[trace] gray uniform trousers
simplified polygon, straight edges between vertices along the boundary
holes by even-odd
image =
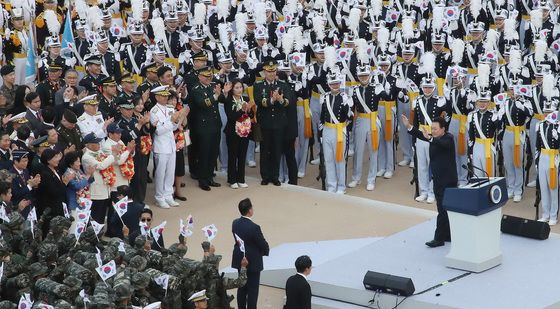
[[[228,163],[228,150],[226,141],[226,137],[224,131],[227,121],[227,116],[225,112],[224,105],[223,103],[219,103],[218,108],[219,106],[219,112],[221,119],[221,127],[220,132],[221,136],[219,149],[219,153],[220,169],[225,172],[227,171]]]
[[[530,122],[529,131],[529,137],[530,145],[531,149],[530,149],[532,154],[535,154],[536,152],[537,130],[537,126],[541,121],[533,117]],[[536,173],[532,173],[532,176],[530,173],[529,178],[529,182],[536,180]],[[533,160],[533,161],[530,168],[529,167],[529,171],[535,171],[535,160]]]
[[[337,130],[334,128],[330,128],[324,127],[322,134],[322,146],[324,154],[325,167],[326,171],[326,187],[328,192],[344,192],[346,187],[346,137],[343,138],[343,157],[341,161],[337,162],[336,160],[337,138]]]
[[[521,133],[520,141],[521,143],[519,151],[519,155],[521,163],[521,166],[515,168],[514,159],[514,132],[505,130],[502,142],[502,148],[504,163],[506,171],[506,180],[507,184],[508,194],[518,195],[522,195],[523,189],[523,167],[525,148],[525,132]]]
[[[452,118],[449,127],[449,131],[454,137],[456,160],[457,173],[458,177],[458,182],[459,186],[467,185],[468,181],[467,179],[468,175],[468,170],[461,167],[468,164],[468,131],[469,130],[465,129],[464,139],[465,151],[464,155],[459,155],[459,142],[458,144],[459,136],[459,128],[460,124],[459,120]]]
[[[372,147],[373,140],[372,139],[371,124],[369,118],[358,117],[355,122],[354,134],[355,148],[355,153],[353,159],[353,169],[352,180],[359,182],[362,176],[363,161],[365,149],[369,155],[369,158],[367,182],[369,184],[375,184],[375,180],[377,172],[378,156],[378,151],[374,151]],[[381,122],[377,118],[377,124],[378,144],[381,139],[380,130]]]
[[[550,188],[550,160],[555,160],[556,158],[541,153],[539,159],[538,169],[539,181],[541,196],[542,213],[541,217],[546,218],[552,220],[557,220],[558,205],[559,201],[558,190],[558,172],[557,175],[557,182],[555,188],[553,189]],[[556,167],[558,166],[555,162]]]
[[[296,161],[298,169],[298,173],[305,173],[306,167],[308,150],[309,146],[309,138],[305,138],[304,133],[304,125],[305,121],[304,108],[303,106],[297,106],[298,136],[296,140],[295,151]]]
[[[254,140],[249,140],[247,154],[246,162],[252,162],[250,161],[256,162],[255,158],[255,154],[256,142],[252,141]]]
[[[417,169],[418,180],[419,194],[427,197],[436,198],[433,190],[433,181],[431,180],[429,168],[430,164],[429,147],[429,142],[417,139],[416,141]]]
[[[389,141],[385,141],[385,122],[386,124],[385,107],[380,105],[378,108],[378,116],[381,123],[380,130],[381,136],[379,140],[378,159],[378,170],[383,170],[393,172],[394,170],[394,138]],[[393,108],[393,123],[392,121],[393,126],[391,129],[391,136],[393,136],[396,123],[395,111]]]
[[[312,152],[318,156],[319,152],[319,144],[320,146],[319,139],[318,130],[320,121],[321,109],[321,104],[319,98],[310,97],[310,106],[312,122],[312,127],[314,139],[314,152]]]
[[[490,154],[492,162],[491,171],[487,170],[486,160],[485,145],[480,143],[475,142],[473,148],[473,157],[472,164],[480,169],[485,171],[492,177],[496,177],[495,161],[495,157],[493,149]],[[487,177],[485,173],[477,169],[474,169],[474,175],[477,177]]]
[[[407,132],[407,128],[400,123],[401,115],[405,114],[404,115],[408,118],[410,117],[410,103],[404,103],[398,102],[398,115],[396,119],[399,124],[398,132],[399,136],[399,146],[403,154],[403,159],[407,161],[412,162],[413,161],[412,140],[412,136]]]

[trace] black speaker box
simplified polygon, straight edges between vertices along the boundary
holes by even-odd
[[[396,276],[370,271],[365,274],[363,281],[364,287],[369,290],[380,291],[386,293],[403,296],[409,296],[413,294],[415,290],[414,284],[410,278]]]
[[[545,222],[541,222],[533,220],[511,216],[503,215],[501,223],[501,230],[503,233],[515,235],[534,239],[543,240],[548,239],[550,232],[550,226]]]

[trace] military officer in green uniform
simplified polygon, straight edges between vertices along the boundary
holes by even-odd
[[[187,71],[184,78],[187,89],[189,91],[198,84],[199,81],[197,72],[202,68],[208,65],[208,56],[207,51],[203,50],[193,55],[191,64],[189,64]]]
[[[257,107],[257,122],[260,123],[263,136],[261,144],[260,161],[261,185],[266,185],[272,183],[277,186],[280,186],[279,175],[279,168],[283,142],[283,132],[287,123],[286,108],[290,103],[283,95],[287,91],[285,82],[277,80],[277,62],[271,59],[264,62],[263,68],[265,75],[264,80],[254,83],[254,96]]]
[[[61,145],[63,149],[74,146],[75,150],[80,150],[83,148],[81,140],[81,133],[77,124],[77,116],[72,110],[66,109],[63,114],[62,120],[56,130],[58,133],[58,141]]]
[[[189,99],[191,111],[191,128],[193,137],[192,141],[197,151],[196,156],[198,160],[196,174],[198,178],[200,188],[206,191],[210,191],[210,187],[218,187],[221,185],[213,180],[213,173],[217,159],[219,147],[221,122],[218,107],[218,101],[223,98],[221,85],[212,83],[213,74],[211,67],[205,66],[197,71],[199,81],[189,93],[190,97]]]

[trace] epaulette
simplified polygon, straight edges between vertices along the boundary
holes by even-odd
[[[81,121],[85,120],[86,119],[85,114],[82,114],[79,118],[78,116],[78,120]]]

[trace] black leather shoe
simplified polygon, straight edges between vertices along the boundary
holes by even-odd
[[[445,245],[445,242],[440,240],[432,240],[430,241],[425,243],[428,247],[433,248],[443,246]]]
[[[276,180],[272,182],[273,184],[273,185],[277,186],[281,186],[281,185],[280,181]]]
[[[176,199],[182,201],[187,201],[187,198],[182,196],[174,195],[174,199]]]
[[[270,183],[268,181],[264,180],[262,180],[261,183],[261,185],[267,185]]]
[[[211,190],[210,186],[207,185],[199,184],[199,186],[202,190],[206,191],[210,191]]]
[[[209,184],[210,186],[215,187],[221,187],[221,184],[214,181],[211,181]]]

